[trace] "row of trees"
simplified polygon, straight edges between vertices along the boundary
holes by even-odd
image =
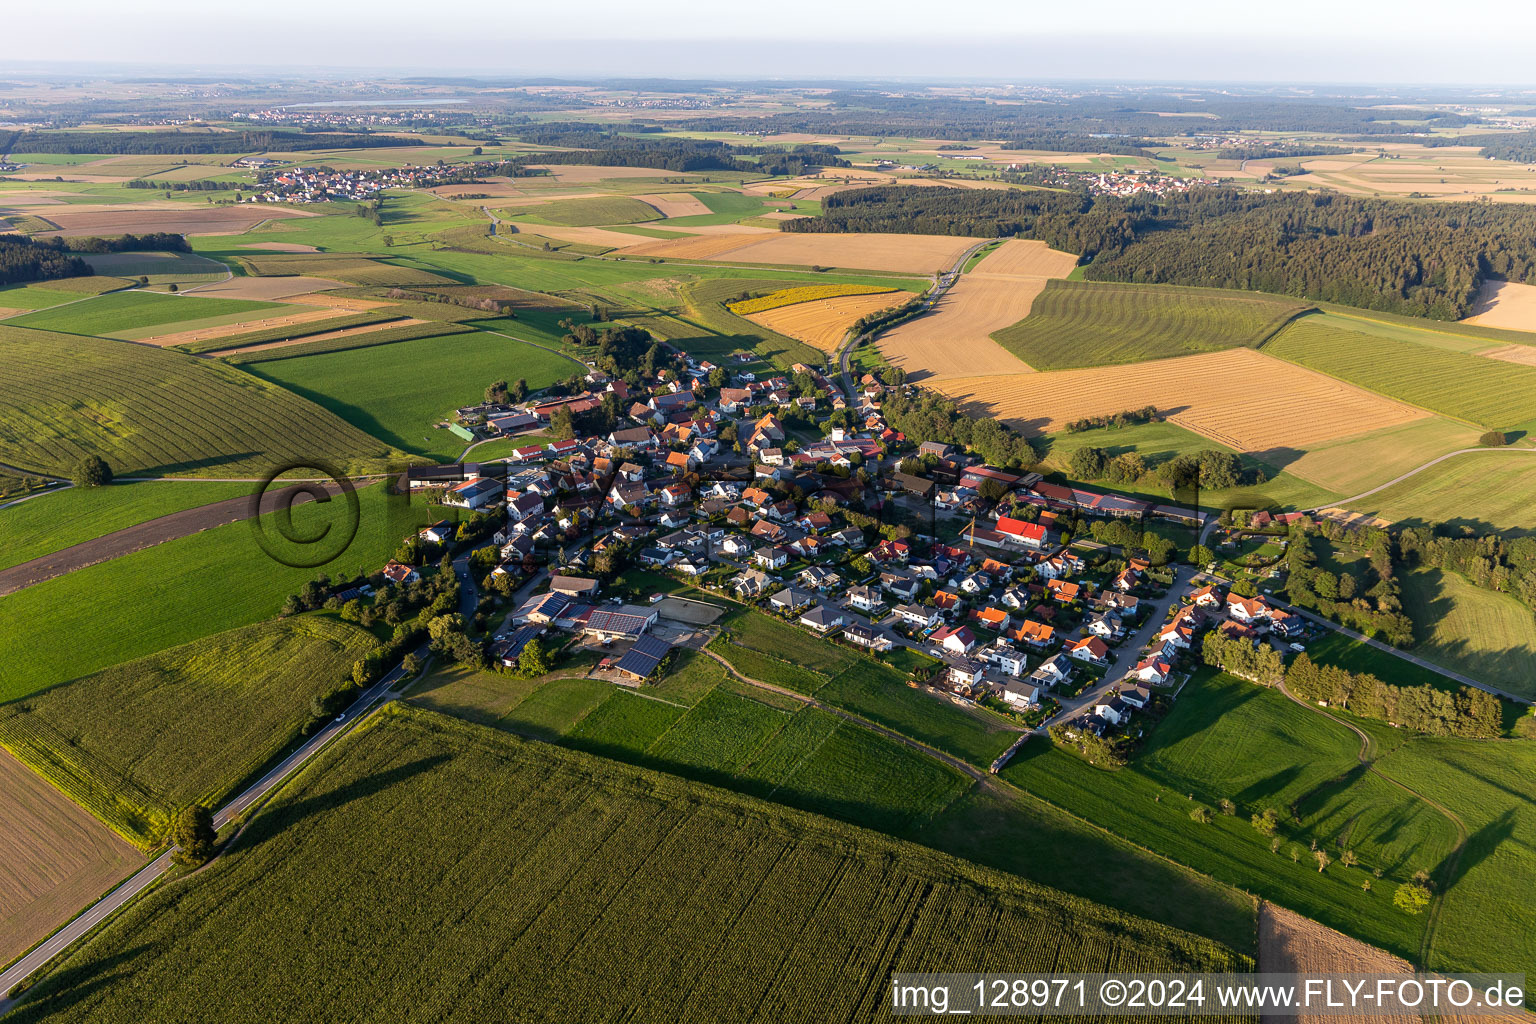
[[[81,131],[51,132],[11,131],[0,133],[0,153],[168,155],[195,154],[227,154],[261,152],[296,152],[316,150],[414,146],[426,145],[425,138],[394,135],[319,133],[278,131],[272,132],[188,133],[179,131],[163,132],[87,132]]]
[[[1177,455],[1152,466],[1143,455],[1133,450],[1112,456],[1107,449],[1089,446],[1075,450],[1069,460],[1069,468],[1075,479],[1106,480],[1111,483],[1128,485],[1140,483],[1165,488],[1171,495],[1187,492],[1196,488],[1223,489],[1245,484],[1265,483],[1266,476],[1261,468],[1245,469],[1238,457],[1233,453],[1210,449],[1191,455]]]
[[[1288,689],[1300,698],[1343,708],[1358,716],[1389,722],[1420,733],[1477,738],[1498,738],[1502,733],[1502,707],[1496,697],[1480,689],[1465,686],[1456,692],[1429,686],[1401,686],[1385,682],[1373,675],[1315,663],[1305,654],[1300,654],[1284,673]]]

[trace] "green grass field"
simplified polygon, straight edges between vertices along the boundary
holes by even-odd
[[[1264,346],[1262,351],[1428,410],[1488,428],[1507,429],[1536,422],[1536,369],[1435,346],[1416,344],[1358,330],[1354,320],[1322,312],[1301,317]]]
[[[359,570],[376,571],[389,559],[406,533],[439,517],[441,510],[387,499],[379,486],[358,490],[360,519],[354,540],[336,560],[322,569],[289,568],[268,558],[258,545],[251,522],[236,522],[171,541],[67,574],[11,594],[0,601],[0,635],[7,639],[7,668],[0,680],[0,702],[17,699],[78,676],[273,616],[286,598],[323,570],[339,577]],[[293,508],[294,536],[309,536],[330,524],[339,531],[347,520],[343,502],[306,503]],[[316,554],[305,546],[277,545],[279,552],[298,557]]]
[[[1428,965],[1435,970],[1506,969],[1530,973],[1536,966],[1536,911],[1526,894],[1526,880],[1536,875],[1536,798],[1530,783],[1536,776],[1536,743],[1529,741],[1472,741],[1443,738],[1417,738],[1382,758],[1378,765],[1384,773],[1451,809],[1463,822],[1470,835],[1450,877],[1440,879],[1445,899]]]
[[[710,209],[710,213],[670,218],[664,223],[681,226],[700,226],[734,224],[766,211],[767,205],[757,197],[738,192],[701,192],[691,193]]]
[[[699,327],[702,337],[674,339],[676,344],[691,354],[710,359],[740,349],[752,350],[761,358],[783,369],[798,361],[821,366],[827,361],[825,354],[804,343],[780,334],[731,312],[723,303],[745,292],[768,292],[784,287],[785,282],[769,280],[746,281],[725,278],[700,281],[682,288],[684,310],[682,315],[690,323]]]
[[[467,442],[437,426],[458,407],[481,399],[487,386],[497,380],[526,379],[534,391],[578,371],[578,365],[545,350],[483,332],[427,338],[253,364],[252,372],[315,403],[392,446],[421,455],[443,458],[455,458]]]
[[[252,493],[253,483],[182,482],[146,482],[89,489],[65,488],[0,511],[0,570],[127,527],[179,511]]]
[[[350,676],[352,663],[377,644],[371,634],[335,619],[306,616],[265,622],[219,634],[96,673],[0,707],[0,744],[130,841],[147,848],[160,838],[173,814],[194,801],[215,805],[295,740],[310,717],[310,700]]]
[[[1358,741],[1348,730],[1266,688],[1202,671],[1184,690],[1171,713],[1157,726],[1143,752],[1126,768],[1108,772],[1041,740],[1031,741],[1004,770],[1003,777],[1034,794],[1184,864],[1408,958],[1417,956],[1425,918],[1407,916],[1392,905],[1392,890],[1419,868],[1435,869],[1456,840],[1453,825],[1425,802],[1382,805],[1377,784],[1356,791]],[[1267,806],[1281,813],[1282,850],[1272,854],[1268,840],[1250,826],[1249,816]],[[1320,875],[1309,850],[1313,839],[1329,851],[1336,863]],[[1341,840],[1357,851],[1362,866],[1348,869],[1338,862]],[[1340,807],[1371,808],[1369,820],[1345,821]],[[1188,814],[1198,804],[1215,816],[1211,825],[1197,824]],[[1237,803],[1236,816],[1221,815],[1216,803],[1224,797]],[[1366,892],[1360,885],[1378,867],[1386,876]]]
[[[80,294],[44,287],[42,283],[28,285],[11,285],[0,289],[0,309],[25,310],[38,310],[80,300],[86,297]]]
[[[1308,305],[1297,300],[1208,289],[1128,284],[1108,284],[1052,280],[1035,300],[1028,317],[993,334],[993,338],[1036,370],[1051,370],[1143,361],[1235,347],[1257,346]]]
[[[1348,505],[1350,509],[1405,524],[1445,523],[1468,526],[1480,532],[1495,531],[1516,534],[1536,533],[1536,460],[1536,454],[1514,450],[1495,453],[1468,453],[1443,462],[1406,480]]]
[[[95,453],[106,459],[117,475],[260,476],[277,467],[320,458],[344,471],[374,467],[392,454],[388,447],[311,402],[218,362],[154,348],[89,337],[55,334],[0,325],[0,447],[7,463],[29,470],[67,476],[79,458]]]
[[[1474,586],[1457,574],[1434,569],[1422,569],[1401,574],[1404,609],[1415,623],[1415,655],[1464,675],[1526,697],[1536,697],[1536,619],[1530,608],[1508,595]]]
[[[498,211],[503,218],[527,221],[531,223],[567,226],[592,226],[612,224],[632,224],[661,219],[659,212],[642,201],[625,196],[614,195],[596,198],[570,199],[559,199],[533,207],[520,207]]]
[[[15,326],[80,335],[110,336],[127,331],[182,322],[249,314],[253,319],[256,314],[288,308],[279,304],[245,300],[202,298],[198,296],[138,291],[125,291],[90,298],[61,307],[37,311],[14,319],[10,323]]]
[[[426,1005],[437,1019],[493,1019],[528,1006],[560,1019],[711,1021],[863,1019],[881,1014],[889,972],[943,966],[953,970],[1248,970],[1253,961],[1226,947],[953,858],[816,816],[394,705],[349,742],[335,746],[254,821],[238,847],[191,886],[165,889],[134,905],[57,966],[15,1013],[18,1024],[41,1020],[106,1024],[166,1016],[229,981],[233,963],[262,965],[221,997],[221,1013],[232,1018],[265,1017],[280,1003],[289,1022],[411,1019]],[[387,947],[347,940],[347,934],[392,936]]]

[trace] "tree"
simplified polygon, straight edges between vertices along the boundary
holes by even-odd
[[[551,435],[561,440],[572,440],[576,434],[573,416],[568,407],[562,407],[556,409],[551,416],[549,430]]]
[[[1251,818],[1251,823],[1254,829],[1266,837],[1275,837],[1278,830],[1278,813],[1272,808],[1266,808],[1262,812],[1253,814]]]
[[[167,286],[169,291],[174,293],[179,291],[179,287],[176,283],[172,282]]]
[[[1222,798],[1218,801],[1218,805],[1222,813],[1227,816],[1233,816],[1236,812],[1236,804],[1228,798]]]
[[[1416,915],[1422,912],[1428,905],[1431,899],[1431,891],[1427,886],[1416,882],[1408,882],[1400,885],[1394,895],[1393,902],[1399,909],[1411,915]]]
[[[1324,872],[1331,862],[1331,858],[1325,849],[1318,849],[1313,852],[1314,858],[1318,865],[1318,869],[1319,873]]]
[[[530,678],[544,675],[550,671],[552,667],[542,641],[537,637],[528,642],[518,657],[518,674]]]
[[[1081,479],[1096,479],[1103,475],[1106,455],[1104,449],[1093,447],[1085,447],[1079,449],[1072,454],[1069,463],[1069,467],[1074,477]]]
[[[494,403],[506,403],[508,396],[508,382],[504,380],[498,380],[487,387],[485,393],[485,402],[489,404]]]
[[[111,484],[113,476],[110,466],[99,455],[91,455],[78,460],[72,472],[72,481],[76,487],[90,488]]]
[[[1197,543],[1189,549],[1188,560],[1192,565],[1202,567],[1209,564],[1216,559],[1214,553],[1208,546]]]
[[[205,806],[194,804],[182,810],[173,821],[169,839],[178,848],[172,859],[177,863],[184,866],[195,866],[204,863],[214,852],[216,841],[212,812]]]
[[[420,671],[422,664],[421,659],[413,652],[408,652],[402,660],[402,670],[406,676],[414,676]]]
[[[1191,820],[1199,824],[1210,824],[1212,821],[1212,815],[1208,809],[1202,806],[1198,806],[1191,810],[1189,816]]]
[[[1502,447],[1508,443],[1507,435],[1502,431],[1488,431],[1479,437],[1479,445],[1486,447]]]

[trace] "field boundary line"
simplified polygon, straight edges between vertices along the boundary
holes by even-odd
[[[1473,447],[1458,449],[1441,455],[1403,473],[1395,478],[1364,492],[1324,505],[1301,510],[1310,514],[1327,508],[1346,505],[1370,496],[1404,481],[1427,469],[1456,456],[1474,453],[1515,453],[1536,454],[1536,448],[1505,447]]]

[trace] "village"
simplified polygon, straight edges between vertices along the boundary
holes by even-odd
[[[1200,636],[1209,631],[1288,651],[1305,630],[1302,619],[1261,596],[1242,596],[1197,567],[1160,564],[1090,539],[1094,520],[1160,524],[1189,533],[1217,525],[1210,513],[1045,481],[1040,473],[1005,471],[939,441],[913,443],[880,416],[886,385],[867,373],[849,396],[814,367],[796,363],[787,375],[733,371],[677,353],[676,364],[635,385],[593,367],[579,393],[454,409],[454,431],[470,440],[546,436],[555,423],[576,428],[606,408],[625,410],[607,432],[519,446],[503,461],[415,467],[403,480],[413,495],[497,525],[482,559],[485,587],[517,600],[488,644],[492,662],[511,671],[531,640],[576,642],[601,656],[597,671],[634,687],[657,675],[677,646],[704,647],[721,610],[709,597],[753,607],[823,639],[911,667],[910,682],[943,699],[1008,717],[1027,733],[1061,725],[1069,735],[1129,735],[1138,715],[1165,709],[1200,658]],[[605,592],[605,583],[628,568],[659,585]],[[421,531],[432,552],[461,535],[445,521]],[[416,569],[393,562],[385,572],[390,582],[408,582]]]

